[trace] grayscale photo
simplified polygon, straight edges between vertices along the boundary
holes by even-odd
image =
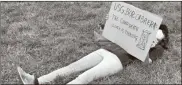
[[[28,84],[32,85],[49,84],[96,84],[181,84],[181,2],[161,1],[156,2],[154,1],[142,1],[122,1],[118,2],[110,1],[66,1],[22,1],[16,1],[12,2],[8,1],[1,1],[0,6],[1,16],[0,27],[1,67],[1,84]]]

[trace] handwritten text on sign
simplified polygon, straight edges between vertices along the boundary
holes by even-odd
[[[127,51],[129,53],[139,59],[143,61],[146,59],[148,53],[153,40],[155,39],[155,36],[158,29],[162,21],[162,18],[156,15],[146,11],[140,9],[128,4],[121,2],[113,2],[111,6],[109,14],[109,18],[106,23],[105,26],[103,33],[103,36],[113,42],[117,44]]]

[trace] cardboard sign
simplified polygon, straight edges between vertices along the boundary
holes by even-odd
[[[112,3],[109,14],[109,18],[106,23],[105,26],[104,30],[102,35],[106,38],[114,43],[115,43],[121,47],[125,50],[130,54],[134,56],[140,60],[144,62],[146,58],[152,43],[155,38],[156,40],[156,34],[162,21],[162,18],[156,15],[141,9],[135,7],[131,5],[127,4],[123,2],[112,2]]]

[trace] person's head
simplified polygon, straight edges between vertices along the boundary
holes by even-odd
[[[156,35],[157,43],[157,44],[161,45],[164,49],[168,49],[168,45],[167,47],[169,40],[168,32],[169,34],[167,26],[163,24],[161,26],[160,24],[159,30],[158,30]]]

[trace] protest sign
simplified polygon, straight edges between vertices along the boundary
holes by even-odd
[[[140,60],[144,62],[146,58],[150,48],[153,41],[156,37],[157,30],[158,30],[160,25],[162,21],[162,19],[160,16],[156,15],[144,10],[138,8],[123,2],[112,2],[111,7],[109,13],[109,17],[107,21],[106,22],[104,30],[102,34],[103,36],[114,43],[115,43],[121,47],[125,50],[130,54],[134,56]]]

